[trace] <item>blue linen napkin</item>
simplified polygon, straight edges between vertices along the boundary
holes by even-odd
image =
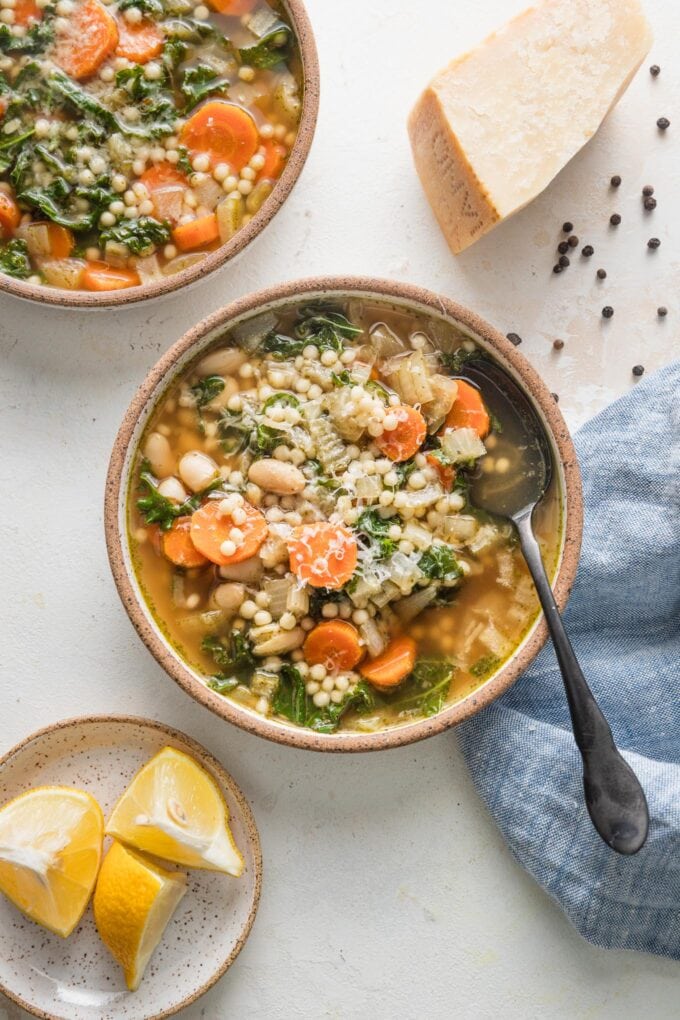
[[[624,858],[609,850],[593,830],[584,804],[581,764],[573,739],[562,683],[551,644],[504,697],[459,729],[463,751],[476,786],[500,828],[514,856],[560,905],[583,937],[602,947],[634,949],[680,959],[680,360],[648,378],[582,428],[575,438],[584,480],[585,522],[583,551],[576,584],[564,619],[585,673],[617,740],[641,781],[648,798],[651,820],[648,842],[636,857]]]

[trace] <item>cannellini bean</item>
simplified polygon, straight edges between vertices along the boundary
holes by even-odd
[[[241,582],[248,584],[256,584],[262,576],[264,569],[264,565],[259,555],[236,564],[232,564],[225,566],[219,568],[219,574],[223,579]]]
[[[239,583],[226,583],[218,586],[213,593],[213,602],[221,609],[234,615],[245,600],[246,590],[244,585]]]
[[[165,477],[173,474],[175,467],[175,459],[168,439],[159,432],[153,432],[148,437],[144,449],[144,454],[149,463],[154,474],[160,477]]]
[[[185,502],[188,497],[188,493],[177,477],[169,476],[160,482],[158,488],[159,493],[166,498],[176,503],[181,504]]]
[[[261,657],[288,652],[300,647],[304,642],[306,635],[305,631],[301,627],[291,631],[282,631],[263,643],[255,645],[253,649],[254,655]]]
[[[179,474],[183,482],[194,492],[203,491],[219,474],[217,465],[213,459],[199,451],[193,450],[184,454],[179,463]]]
[[[199,363],[197,367],[197,373],[202,376],[216,375],[234,375],[247,360],[247,356],[245,352],[237,348],[224,348],[206,355]]]
[[[292,464],[273,459],[266,458],[258,461],[251,465],[248,474],[249,480],[266,491],[282,495],[292,495],[300,492],[305,488],[306,480],[301,471]]]

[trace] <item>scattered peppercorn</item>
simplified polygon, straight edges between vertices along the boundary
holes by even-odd
[[[667,117],[662,117],[657,120],[656,124],[660,131],[665,131],[670,125],[670,121]]]
[[[559,402],[559,395],[556,393],[552,393],[551,395],[554,401],[557,403]]]
[[[652,197],[647,197],[644,201],[644,209],[647,211],[651,211],[655,209],[657,205],[657,200]]]
[[[522,338],[516,333],[512,332],[507,334],[507,339],[515,346],[519,346],[522,342]]]
[[[607,319],[611,318],[614,314],[614,309],[610,306],[605,306],[602,310],[602,316]]]
[[[654,193],[654,187],[650,185],[647,185],[642,188],[642,195],[646,197],[652,196]]]
[[[643,375],[645,370],[643,365],[635,365],[632,370],[633,375],[639,377]]]
[[[559,259],[559,265],[563,268],[567,268],[570,264],[570,259],[565,255],[561,255]]]
[[[569,248],[567,241],[563,241],[559,243],[557,250],[561,254],[565,254],[568,252]]]
[[[657,77],[660,73],[661,69],[659,65],[654,64],[650,66],[649,70],[652,77]]]
[[[660,306],[657,310],[657,315],[661,318],[662,318],[666,317],[668,313],[668,309],[664,306]]]
[[[558,263],[553,266],[553,273],[558,274],[562,272],[563,271],[563,267]]]
[[[582,250],[582,255],[587,258],[591,257],[594,253],[594,249],[592,245],[586,245]]]
[[[617,188],[621,185],[622,179],[620,175],[615,175],[611,177],[610,183],[612,187]]]
[[[614,226],[618,226],[621,222],[622,218],[620,214],[615,213],[610,216],[610,223]]]
[[[556,350],[560,350],[564,348],[564,342],[563,340],[558,338],[554,340],[553,344],[553,348]]]
[[[653,237],[648,240],[647,244],[648,248],[654,250],[659,248],[661,244],[660,238]]]
[[[572,232],[573,228],[573,224],[571,222],[567,221],[563,223],[563,232],[568,234]]]
[[[597,274],[598,279],[603,280],[607,277],[607,272],[603,269],[601,268],[597,270]]]
[[[573,248],[579,244],[579,239],[576,235],[572,235],[567,238],[568,245]]]

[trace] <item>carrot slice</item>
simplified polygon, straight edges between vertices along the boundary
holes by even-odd
[[[70,255],[74,247],[74,240],[72,232],[64,227],[55,223],[49,222],[46,226],[48,234],[48,238],[50,257],[59,259],[66,258]]]
[[[182,251],[191,251],[208,245],[219,239],[219,230],[216,216],[214,212],[186,223],[176,226],[172,232],[173,239],[177,247]]]
[[[234,171],[238,172],[246,166],[259,147],[259,135],[257,127],[251,115],[241,107],[225,101],[213,100],[207,102],[190,117],[181,129],[180,138],[181,143],[186,146],[191,156],[207,153],[213,167],[220,163],[229,164]]]
[[[255,6],[258,0],[208,0],[209,5],[215,10],[225,15],[240,16],[249,13]]]
[[[296,528],[287,542],[291,568],[298,578],[314,587],[327,588],[334,590],[341,588],[353,576],[357,563],[357,543],[353,534],[345,527],[325,522],[317,522]]]
[[[131,24],[123,18],[119,18],[117,23],[119,38],[115,54],[139,64],[145,64],[160,54],[163,48],[164,36],[154,22],[145,19],[138,24]]]
[[[151,166],[141,175],[140,180],[151,194],[157,189],[175,185],[182,185],[188,187],[188,181],[187,176],[169,162],[161,162]]]
[[[113,267],[104,262],[88,262],[83,273],[82,285],[85,289],[93,291],[112,291],[140,285],[141,281],[136,271]]]
[[[418,450],[426,437],[427,429],[425,420],[420,412],[409,405],[399,405],[388,409],[388,413],[396,416],[398,424],[394,430],[385,432],[375,439],[376,445],[391,461],[402,462],[411,458]]]
[[[195,546],[191,538],[191,516],[177,518],[170,530],[162,534],[162,549],[164,556],[177,566],[187,568],[196,568],[204,566],[210,562]]]
[[[431,454],[426,455],[427,463],[437,471],[442,486],[447,492],[451,492],[456,479],[456,469],[452,466],[443,464],[440,460]]]
[[[11,237],[16,229],[19,225],[21,218],[21,214],[18,205],[12,196],[3,190],[0,190],[0,233],[5,237]]]
[[[27,27],[31,21],[36,22],[42,20],[42,11],[34,0],[17,0],[14,10],[14,24]]]
[[[196,549],[212,562],[221,566],[243,562],[255,555],[268,535],[268,526],[263,514],[251,504],[244,502],[243,508],[247,515],[245,523],[235,525],[230,515],[225,515],[220,511],[220,500],[211,500],[193,513],[191,521],[191,539]],[[237,547],[232,555],[224,555],[221,546],[230,539],[230,532],[237,527],[244,537],[243,544]]]
[[[265,163],[258,176],[263,179],[277,179],[281,174],[288,154],[286,148],[278,143],[271,140],[264,143],[265,153]]]
[[[461,379],[457,379],[458,388],[455,402],[445,421],[445,428],[473,428],[482,440],[490,433],[490,417],[479,391],[469,383]]]
[[[347,622],[339,620],[331,620],[320,624],[310,632],[303,646],[304,658],[310,665],[321,664],[332,670],[351,670],[363,657],[364,653],[356,628]]]
[[[414,667],[416,659],[416,643],[412,638],[401,636],[392,641],[381,655],[360,667],[360,672],[370,683],[379,688],[384,689],[395,687],[411,673]]]
[[[85,0],[76,9],[69,19],[67,29],[58,35],[53,59],[69,75],[79,80],[90,77],[116,48],[119,36],[116,20],[97,0]]]

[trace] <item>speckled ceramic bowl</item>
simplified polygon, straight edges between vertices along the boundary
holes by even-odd
[[[66,308],[102,308],[126,306],[167,295],[195,283],[234,260],[265,230],[291,193],[303,169],[314,138],[319,106],[320,75],[315,39],[303,0],[282,0],[282,5],[292,27],[299,46],[302,67],[303,97],[302,113],[296,141],[285,168],[271,195],[251,221],[228,242],[199,262],[181,272],[153,283],[123,290],[107,292],[70,291],[51,287],[33,285],[0,273],[0,292],[40,303]]]
[[[151,960],[138,992],[130,993],[126,989],[121,970],[98,937],[90,905],[79,926],[66,941],[50,933],[24,917],[10,902],[0,895],[0,991],[31,1014],[50,1020],[147,1020],[170,1016],[198,999],[226,972],[244,945],[254,921],[260,895],[262,866],[259,836],[249,805],[233,779],[210,753],[186,735],[155,721],[123,716],[105,716],[67,720],[31,735],[0,760],[0,806],[33,786],[51,784],[73,785],[89,792],[100,802],[105,818],[138,769],[167,744],[190,754],[213,776],[228,803],[232,832],[246,863],[246,871],[239,880],[213,872],[190,870],[188,889]]]
[[[533,402],[546,427],[553,448],[563,523],[561,548],[553,586],[558,605],[564,608],[576,574],[582,531],[582,498],[580,476],[575,452],[568,430],[551,393],[527,361],[504,336],[474,313],[443,296],[410,285],[367,278],[342,278],[334,277],[292,282],[240,299],[201,322],[176,343],[152,369],[129,407],[115,443],[107,479],[105,521],[109,558],[120,597],[142,640],[164,669],[185,691],[212,711],[249,732],[284,744],[320,751],[369,751],[403,745],[438,733],[470,717],[504,693],[533,660],[547,639],[547,631],[541,615],[510,659],[499,672],[466,698],[450,705],[434,717],[372,733],[340,732],[328,736],[264,717],[210,690],[197,672],[185,663],[158,627],[144,599],[132,567],[126,524],[126,508],[136,448],[151,413],[164,391],[191,361],[232,325],[270,309],[320,298],[358,297],[382,301],[445,321],[487,350],[511,373]]]

